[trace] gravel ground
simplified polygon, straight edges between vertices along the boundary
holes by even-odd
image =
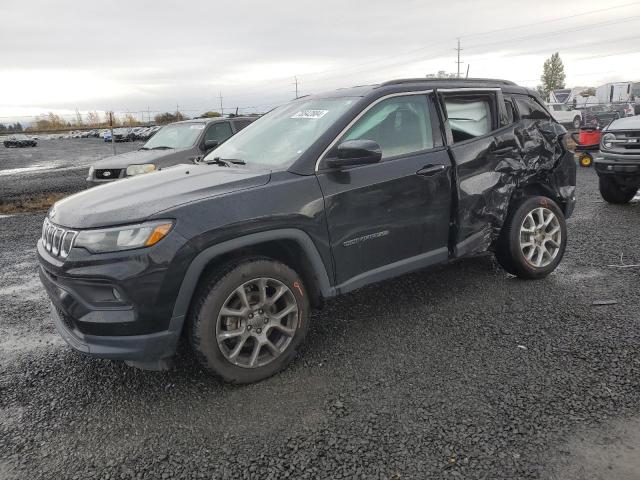
[[[11,200],[27,195],[55,192],[66,192],[71,193],[86,187],[85,179],[89,167],[93,162],[114,154],[112,145],[98,138],[89,138],[85,139],[71,139],[39,140],[36,148],[12,148],[8,149],[0,145],[0,200]],[[144,142],[116,143],[116,153],[124,153],[141,147]]]
[[[324,310],[314,314],[308,340],[292,367],[265,382],[245,387],[225,386],[202,371],[187,353],[180,354],[174,371],[146,372],[76,354],[59,340],[48,318],[48,304],[35,276],[34,244],[39,234],[42,214],[0,218],[0,368],[0,479],[254,478],[515,479],[636,479],[640,477],[640,303],[638,293],[640,268],[615,268],[608,265],[640,264],[640,200],[626,206],[610,206],[599,198],[594,171],[580,168],[578,206],[569,223],[570,242],[564,260],[554,275],[542,281],[521,281],[500,270],[489,255],[471,259],[364,288],[330,302]],[[595,306],[602,299],[616,303]]]

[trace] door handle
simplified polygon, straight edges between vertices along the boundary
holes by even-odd
[[[446,166],[441,164],[439,165],[432,165],[430,164],[425,166],[416,172],[417,175],[426,176],[431,176],[436,174],[445,170]]]

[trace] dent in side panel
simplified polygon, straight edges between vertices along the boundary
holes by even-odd
[[[452,146],[451,150],[457,166],[458,186],[458,215],[455,221],[456,257],[486,251],[497,237],[507,215],[510,204],[515,191],[530,184],[543,184],[551,188],[562,202],[572,203],[575,191],[575,164],[558,139],[565,131],[563,127],[551,121],[537,120],[522,120],[513,125],[502,129],[494,135],[476,139]]]

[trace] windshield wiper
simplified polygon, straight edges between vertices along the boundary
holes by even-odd
[[[216,164],[224,166],[231,166],[231,164],[240,165],[247,165],[245,164],[247,163],[242,160],[238,159],[225,159],[218,157],[214,157],[214,158],[210,160],[206,160],[205,163],[210,164]]]
[[[157,147],[153,147],[149,150],[153,150],[168,149],[174,149],[174,147],[164,146],[155,146]]]

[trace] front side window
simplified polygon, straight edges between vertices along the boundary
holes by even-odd
[[[345,133],[338,143],[348,140],[372,140],[380,145],[382,153],[382,159],[409,154],[433,148],[433,137],[427,98],[423,95],[409,95],[390,98],[382,101],[372,107]]]
[[[218,122],[220,123],[215,123],[209,127],[205,135],[205,141],[213,140],[221,143],[232,135],[231,127],[229,122]]]
[[[454,142],[459,142],[485,135],[493,130],[492,121],[491,97],[488,95],[463,95],[457,96],[445,97],[445,106]]]
[[[524,97],[520,96],[516,98],[516,103],[518,107],[518,110],[522,119],[539,120],[549,120],[550,118],[548,114],[544,108],[536,101],[530,97]]]
[[[205,127],[205,123],[177,123],[164,126],[152,137],[144,145],[143,149],[154,149],[171,148],[176,149],[187,148],[193,146],[201,132]]]
[[[209,154],[204,160],[205,162],[214,158],[241,160],[248,164],[258,164],[271,167],[278,167],[291,165],[316,141],[357,101],[359,97],[340,97],[338,98],[303,98],[277,108],[253,122],[250,128],[243,129]]]

